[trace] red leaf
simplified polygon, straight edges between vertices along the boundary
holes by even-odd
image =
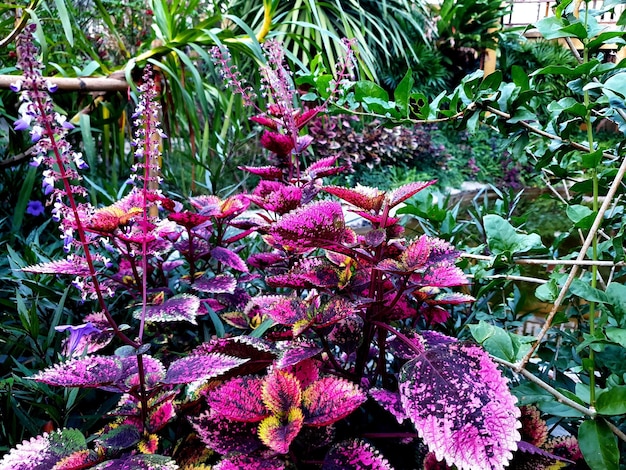
[[[305,424],[313,426],[325,426],[333,423],[347,416],[362,404],[367,398],[364,392],[357,386],[351,382],[342,379],[331,377],[327,377],[319,380],[310,385],[305,391],[302,398],[305,418]]]
[[[216,414],[222,417],[236,421],[251,422],[262,421],[269,413],[262,402],[261,393],[263,379],[257,377],[247,376],[235,378],[219,386],[215,389],[209,390],[206,394],[207,403]]]
[[[239,169],[245,170],[262,178],[268,180],[280,180],[283,175],[283,171],[278,167],[270,166],[258,167],[244,166],[240,166]]]
[[[435,180],[425,182],[415,182],[404,185],[396,189],[389,194],[388,197],[390,207],[393,207],[411,197],[420,191],[429,186],[437,182]]]
[[[373,211],[378,212],[381,208],[385,197],[385,193],[375,188],[358,185],[356,188],[348,188],[336,186],[326,186],[321,189],[338,197],[346,202],[366,211]]]
[[[503,470],[510,460],[520,438],[519,410],[515,405],[516,400],[509,391],[505,380],[487,354],[477,346],[460,343],[449,343],[426,349],[423,353],[403,366],[400,373],[399,386],[403,408],[415,426],[420,436],[439,460],[445,459],[448,465],[454,465],[461,470],[487,469]]]

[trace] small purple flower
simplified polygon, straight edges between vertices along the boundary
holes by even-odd
[[[86,323],[78,326],[70,325],[62,325],[55,327],[56,331],[61,332],[69,330],[71,335],[64,341],[64,352],[66,356],[71,357],[75,355],[79,355],[86,349],[88,340],[87,336],[94,334],[98,334],[102,332],[99,328],[95,327],[90,321]],[[79,346],[82,346],[82,350],[79,350]]]
[[[33,216],[37,216],[42,215],[45,211],[44,206],[40,201],[36,200],[31,200],[28,204],[26,209],[26,213],[31,215]]]

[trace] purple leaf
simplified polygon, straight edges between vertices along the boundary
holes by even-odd
[[[240,375],[254,374],[266,368],[276,357],[277,353],[273,344],[262,339],[246,336],[239,336],[231,338],[224,338],[216,339],[198,346],[191,354],[200,355],[211,353],[219,353],[234,357],[249,359],[249,361],[232,370],[227,376],[234,372]]]
[[[87,468],[93,468],[98,462],[102,461],[102,457],[98,455],[94,450],[84,449],[75,452],[56,463],[53,470],[71,470]]]
[[[461,470],[487,469],[502,470],[510,461],[520,439],[518,418],[520,413],[515,404],[515,398],[510,394],[505,380],[487,354],[477,346],[460,343],[451,343],[426,349],[421,355],[405,364],[400,371],[399,386],[403,408],[415,426],[420,436],[439,460],[445,459],[448,465],[455,465]]]
[[[299,407],[302,397],[302,392],[298,379],[293,375],[284,371],[274,369],[264,380],[262,385],[261,396],[265,407],[273,413],[278,415],[282,415],[288,412],[295,407]]]
[[[369,444],[360,440],[349,440],[337,444],[332,447],[326,456],[321,470],[393,470],[388,461],[381,456],[378,451]]]
[[[176,470],[180,468],[176,463],[168,457],[154,454],[141,454],[137,455],[133,455],[104,462],[92,468],[95,470]]]
[[[212,354],[188,356],[177,360],[170,364],[163,382],[169,384],[185,384],[201,380],[204,381],[218,376],[248,361],[249,360],[225,355],[212,353]]]
[[[138,356],[133,355],[122,359],[122,371],[118,380],[111,386],[99,387],[113,392],[122,391],[128,391],[133,388],[138,388],[140,384],[138,362]],[[149,389],[153,388],[162,381],[165,375],[165,371],[161,362],[147,355],[142,355],[142,359],[144,372],[145,386]]]
[[[216,470],[284,470],[285,468],[284,464],[276,458],[266,458],[252,456],[248,455],[238,454],[224,459],[211,469]]]
[[[233,294],[237,285],[237,280],[229,274],[221,274],[211,278],[203,277],[196,280],[192,286],[195,290],[206,293],[224,293]]]
[[[435,180],[425,182],[415,182],[404,185],[396,189],[389,194],[388,197],[390,207],[393,207],[411,197],[420,191],[429,186],[437,182]]]
[[[383,408],[394,416],[399,424],[402,424],[407,417],[402,406],[399,393],[381,389],[371,389],[368,394]]]
[[[104,429],[106,430],[96,438],[96,443],[103,448],[118,451],[130,448],[139,442],[141,434],[138,428],[133,425],[121,425],[119,426],[110,426]]]
[[[275,452],[283,454],[288,453],[291,442],[295,439],[302,428],[303,422],[302,410],[298,408],[291,408],[280,416],[274,415],[267,417],[259,424],[258,433],[260,440],[267,446]]]
[[[210,390],[206,393],[206,399],[208,404],[216,415],[236,421],[251,422],[261,421],[269,414],[261,398],[261,394],[263,379],[257,377],[247,376],[232,379],[214,389]]]
[[[346,166],[335,166],[338,156],[331,156],[319,160],[312,164],[306,169],[306,173],[311,180],[328,176],[334,175],[343,171],[346,169]]]
[[[145,321],[149,323],[164,322],[187,321],[193,324],[197,324],[196,319],[200,305],[200,299],[194,295],[186,294],[181,294],[170,298],[159,305],[146,306],[146,310]],[[137,319],[141,318],[142,310],[139,309],[134,312],[133,316]]]
[[[347,416],[362,404],[367,398],[364,392],[356,385],[346,380],[333,377],[325,377],[308,386],[302,397],[305,419],[305,424],[312,426],[325,426],[333,423]]]
[[[122,362],[117,358],[105,356],[88,356],[83,358],[73,359],[63,363],[55,365],[31,377],[33,380],[51,385],[67,387],[90,387],[94,388],[111,384],[119,380],[122,374]]]
[[[448,336],[444,334],[431,330],[426,330],[421,332],[421,336],[426,343],[427,347],[433,347],[438,345],[442,345],[459,342],[456,338]]]
[[[556,455],[540,448],[530,443],[521,440],[518,444],[518,450],[515,456],[515,463],[521,457],[519,455],[528,454],[524,460],[527,460],[528,455],[538,456],[545,465],[544,467],[538,465],[533,468],[543,468],[547,469],[554,465],[555,461],[560,461],[573,464],[575,462],[564,457]],[[557,468],[556,466],[551,468]]]
[[[283,260],[284,260],[284,256],[279,253],[259,253],[249,256],[247,264],[258,269],[266,269],[277,264]]]
[[[315,356],[321,352],[323,348],[311,342],[301,341],[290,341],[286,348],[281,351],[280,357],[275,364],[276,368],[283,369],[292,366]]]
[[[280,168],[272,166],[257,167],[245,166],[240,166],[239,168],[261,177],[266,180],[279,180],[282,178],[283,172]]]
[[[257,427],[256,423],[239,422],[224,418],[216,415],[210,411],[208,411],[196,418],[191,419],[192,426],[195,429],[203,443],[210,449],[222,454],[227,454],[233,452],[250,453],[260,448],[262,444],[256,435]]]
[[[86,442],[85,438],[80,431],[72,429],[63,429],[32,438],[19,444],[3,457],[0,463],[0,470],[48,470],[54,467],[56,463],[76,452],[81,451],[86,449]]]
[[[345,318],[355,313],[355,307],[348,301],[341,297],[332,297],[327,304],[326,303],[314,319],[314,323],[316,327],[326,327],[336,323]]]
[[[346,227],[342,209],[339,203],[328,201],[319,201],[304,206],[283,216],[270,230],[265,239],[273,246],[296,252],[303,252],[308,249],[330,243],[335,244],[346,242],[354,239],[354,233]]]
[[[216,260],[224,265],[241,272],[250,272],[247,266],[245,263],[237,254],[230,250],[222,247],[216,247],[211,250],[211,256]]]
[[[378,212],[381,208],[385,197],[385,193],[376,188],[357,185],[356,188],[348,188],[336,186],[326,186],[321,189],[338,197],[346,202],[366,211],[371,211]]]
[[[266,306],[266,308],[261,308],[261,313],[268,316],[277,323],[284,325],[291,325],[303,319],[306,319],[306,308],[302,301],[298,298],[293,296],[263,296],[266,297],[271,297],[273,301]],[[258,296],[255,301],[259,300]]]
[[[359,315],[351,315],[337,322],[334,328],[328,335],[328,339],[345,351],[350,352],[355,351],[362,340],[364,321]]]
[[[72,256],[67,258],[69,259],[49,262],[26,267],[21,269],[21,271],[39,274],[54,274],[52,275],[64,274],[84,277],[90,275],[89,268],[86,261],[82,257]]]
[[[404,336],[403,340],[395,336],[391,337],[389,343],[390,351],[397,357],[401,359],[414,359],[418,351],[423,352],[425,348],[423,336],[412,330],[402,330],[401,332]],[[405,341],[409,339],[409,344]]]
[[[261,180],[252,195],[247,196],[249,200],[261,208],[281,215],[291,211],[300,206],[302,198],[302,192],[301,188],[291,185],[286,185],[282,183],[274,181],[267,181]]]
[[[310,287],[337,287],[340,283],[340,270],[328,263],[324,262],[318,258],[305,258],[299,262],[286,274],[271,276],[267,276],[266,281],[270,287],[276,287],[305,288]]]

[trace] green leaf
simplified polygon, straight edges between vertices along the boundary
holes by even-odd
[[[576,228],[589,229],[593,224],[595,217],[595,213],[589,208],[585,206],[581,205],[571,205],[566,208],[566,213],[569,219],[574,223]]]
[[[529,90],[529,80],[528,73],[521,66],[517,65],[513,65],[511,70],[511,74],[514,84],[519,87],[523,90]]]
[[[372,82],[368,81],[360,81],[355,84],[355,97],[357,101],[365,101],[366,98],[372,98],[386,102],[389,100],[388,94],[383,88],[376,84]]]
[[[622,97],[626,97],[626,72],[621,72],[614,75],[605,81],[603,87],[605,90],[609,90],[622,96]]]
[[[592,470],[617,470],[619,467],[619,451],[616,437],[608,426],[604,421],[588,419],[581,424],[578,433],[578,441],[580,449],[587,463]]]
[[[589,73],[597,64],[594,62],[587,62],[582,64],[575,67],[570,67],[558,65],[550,65],[539,69],[535,71],[530,75],[534,76],[537,75],[552,74],[556,75],[577,76],[582,76]]]
[[[603,154],[602,148],[590,153],[586,153],[582,155],[582,159],[583,167],[589,169],[598,167],[598,166],[602,160]]]
[[[548,282],[537,287],[535,291],[535,295],[538,300],[551,303],[555,301],[558,296],[559,288],[556,279],[551,278]]]
[[[36,167],[29,166],[24,182],[21,187],[18,199],[14,209],[11,231],[15,233],[21,228],[26,209],[32,192],[37,172]]]
[[[619,386],[608,389],[597,398],[596,405],[596,409],[598,413],[606,415],[620,415],[626,413],[626,386]]]
[[[408,116],[409,108],[409,103],[412,89],[414,84],[414,80],[412,75],[412,71],[409,69],[401,81],[396,88],[394,92],[394,99],[403,116]]]
[[[590,302],[607,303],[609,302],[609,300],[604,292],[598,289],[591,287],[588,282],[580,279],[575,279],[572,283],[570,287],[570,292],[575,295],[581,298]]]
[[[612,327],[608,327],[604,330],[606,335],[609,340],[620,345],[626,349],[626,329],[622,328]]]
[[[58,14],[62,24],[63,30],[70,47],[74,47],[74,41],[72,27],[72,23],[64,0],[54,0],[55,5],[57,9]]]
[[[626,316],[626,286],[622,284],[615,282],[611,282],[607,287],[605,292],[609,301],[617,320],[621,322]],[[626,326],[622,324],[621,326]]]
[[[483,222],[487,238],[488,245],[492,253],[496,255],[507,253],[522,253],[545,248],[541,241],[541,238],[536,234],[519,234],[510,223],[498,215],[493,214],[489,214],[483,217]]]

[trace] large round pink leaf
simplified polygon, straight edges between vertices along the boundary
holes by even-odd
[[[449,466],[455,465],[459,470],[503,470],[510,460],[520,438],[519,410],[515,405],[516,400],[507,388],[507,383],[489,356],[479,347],[458,342],[440,345],[427,349],[416,358],[406,363],[400,371],[399,386],[403,408],[415,426],[420,436],[439,460],[445,460]]]

